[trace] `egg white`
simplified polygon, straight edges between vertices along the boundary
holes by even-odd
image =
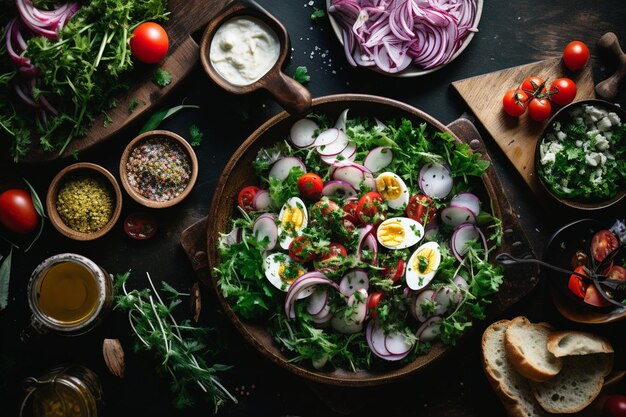
[[[412,290],[419,290],[427,286],[434,277],[441,262],[441,253],[439,245],[437,242],[427,242],[416,249],[409,259],[406,269],[406,282],[408,287]],[[413,266],[415,260],[419,253],[426,249],[431,249],[434,253],[434,259],[432,259],[432,269],[427,273],[422,273]]]
[[[394,217],[386,220],[379,225],[377,229],[377,240],[383,247],[394,250],[395,249],[403,249],[417,244],[424,236],[424,228],[420,223],[412,219],[404,217]],[[395,223],[400,224],[404,231],[404,237],[401,243],[394,246],[384,242],[384,233],[388,225],[391,225]]]

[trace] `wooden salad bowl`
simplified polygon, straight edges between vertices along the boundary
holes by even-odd
[[[287,138],[291,125],[299,118],[282,112],[269,120],[250,135],[235,152],[227,164],[219,180],[213,199],[206,227],[207,248],[209,271],[213,270],[221,262],[217,248],[219,235],[230,231],[230,218],[237,215],[237,197],[239,190],[248,185],[260,184],[251,164],[261,147],[266,147]],[[429,352],[410,363],[402,365],[392,363],[383,371],[370,371],[362,370],[355,372],[344,369],[335,369],[331,371],[317,371],[309,365],[289,362],[290,357],[275,344],[263,321],[242,319],[234,313],[218,286],[217,277],[213,276],[211,281],[223,309],[244,338],[248,342],[269,359],[293,373],[312,381],[333,385],[352,386],[371,386],[387,383],[415,372],[434,362],[453,349],[439,342],[434,343]],[[351,94],[326,96],[313,100],[311,112],[327,115],[332,121],[346,108],[350,108],[350,115],[374,117],[384,120],[406,118],[415,123],[426,123],[431,131],[443,131],[454,136],[451,130],[429,115],[411,106],[391,99],[366,95]],[[475,192],[484,201],[490,198],[493,203],[493,214],[502,220],[506,236],[499,251],[511,251],[512,239],[506,239],[507,234],[524,240],[517,217],[511,212],[494,170],[491,166],[481,180],[477,179]],[[535,270],[522,267],[508,272],[500,291],[493,298],[488,313],[491,318],[519,300],[533,288],[537,281],[532,278]],[[488,155],[484,155],[484,159],[489,159]]]

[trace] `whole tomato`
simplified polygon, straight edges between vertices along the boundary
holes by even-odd
[[[0,223],[12,232],[20,234],[25,234],[33,232],[36,228],[39,222],[39,216],[34,206],[30,193],[22,189],[10,189],[3,192],[0,196]]]
[[[318,175],[314,173],[306,173],[298,179],[297,186],[300,193],[304,198],[311,199],[318,199],[322,197],[323,183],[322,178]]]
[[[545,83],[543,79],[539,77],[535,76],[531,76],[524,80],[521,85],[521,89],[530,96],[535,96],[539,94],[542,94],[546,92]]]
[[[147,63],[157,63],[163,60],[168,51],[169,45],[169,39],[167,33],[160,24],[152,22],[146,22],[141,24],[133,30],[130,42],[131,51],[133,56],[142,62]]]
[[[530,118],[536,121],[543,121],[549,118],[552,111],[552,107],[550,101],[546,98],[536,98],[531,100],[528,108]]]
[[[602,417],[626,417],[626,396],[620,395],[614,394],[616,395],[609,395],[606,400],[604,404],[602,413]]]
[[[563,60],[566,67],[572,71],[576,71],[582,69],[586,65],[589,58],[589,50],[585,43],[578,41],[573,41],[568,44],[564,50],[563,55]]]
[[[528,103],[529,96],[521,89],[511,89],[506,92],[502,99],[504,111],[508,114],[514,117],[518,117],[522,115],[526,110]]]
[[[550,89],[550,99],[555,103],[561,105],[566,105],[572,102],[575,97],[577,92],[577,88],[575,82],[568,78],[558,78],[552,82]]]

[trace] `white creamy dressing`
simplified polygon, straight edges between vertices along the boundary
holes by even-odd
[[[258,80],[270,70],[278,59],[280,52],[280,43],[274,31],[261,21],[255,18],[246,16],[232,18],[219,27],[212,40],[210,50],[210,60],[213,67],[221,77],[233,85],[242,86],[251,84]]]

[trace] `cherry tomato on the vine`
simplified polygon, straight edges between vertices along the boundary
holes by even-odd
[[[528,96],[525,92],[520,89],[511,89],[505,93],[502,101],[505,112],[511,116],[518,117],[522,115],[526,110],[528,103]]]
[[[582,69],[586,64],[589,58],[589,50],[585,43],[578,41],[571,41],[565,48],[563,54],[563,60],[566,67],[572,71],[576,71]]]
[[[531,95],[536,95],[541,93],[542,94],[546,92],[546,89],[544,81],[542,78],[535,76],[531,76],[523,81],[520,88],[526,93],[530,96]]]
[[[157,63],[163,60],[168,51],[169,45],[169,39],[167,33],[160,24],[152,22],[144,22],[134,29],[130,40],[130,44],[132,55],[142,62],[147,63]]]
[[[0,223],[9,230],[18,234],[24,234],[33,232],[39,223],[39,217],[33,203],[31,194],[25,190],[21,189],[10,189],[3,192],[0,196]]]
[[[550,101],[546,98],[536,98],[532,99],[528,105],[528,110],[530,118],[536,121],[543,121],[549,118],[552,111],[552,107]]]
[[[308,199],[318,199],[322,197],[323,182],[322,178],[318,175],[314,173],[306,173],[298,179],[297,186],[300,194],[304,197]]]
[[[550,99],[555,103],[561,105],[566,105],[572,102],[576,96],[577,88],[575,82],[568,78],[558,78],[552,82],[550,89]]]

